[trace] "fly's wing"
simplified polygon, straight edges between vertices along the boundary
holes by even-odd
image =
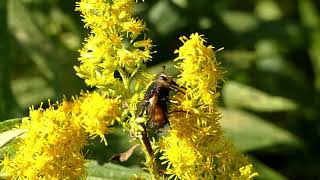
[[[146,100],[150,100],[148,99],[152,98],[153,95],[156,90],[157,86],[157,82],[155,82],[151,83],[151,84],[147,89],[145,94],[144,95],[144,99]]]
[[[153,105],[151,104],[152,100],[151,100],[154,95],[156,91],[157,86],[156,82],[152,82],[148,87],[144,95],[144,101],[145,102],[141,103],[142,108],[140,109],[142,109],[139,115],[140,116],[142,116],[145,112],[146,110],[147,115],[148,115],[152,114],[151,110]]]
[[[155,112],[155,108],[158,100],[158,96],[157,93],[153,93],[151,97],[148,99],[148,102],[147,115],[151,116],[150,117],[151,120],[152,118],[152,116]]]

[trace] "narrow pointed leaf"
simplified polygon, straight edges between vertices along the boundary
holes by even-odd
[[[287,178],[278,172],[267,166],[258,160],[254,158],[249,158],[251,162],[252,162],[255,169],[259,174],[255,179],[260,180],[267,180],[265,179],[272,180],[285,180],[289,179]]]
[[[273,96],[266,93],[262,91],[242,84],[235,82],[229,81],[229,82],[225,84],[223,91],[223,97],[224,101],[228,107],[241,107],[256,111],[264,112],[285,111],[294,110],[298,107],[297,106],[294,102],[288,99],[281,97]]]
[[[0,133],[0,148],[1,148],[11,141],[12,140],[21,135],[25,132],[25,130],[17,129],[12,129],[14,130],[10,130],[5,132]]]
[[[7,131],[13,128],[18,124],[21,123],[21,118],[13,118],[15,119],[11,119],[1,122],[0,123],[0,133],[6,131]]]
[[[221,109],[220,112],[222,112],[221,126],[225,133],[226,137],[230,138],[234,143],[237,148],[242,151],[247,151],[259,149],[281,144],[297,146],[301,145],[300,140],[295,136],[289,132],[274,125],[252,114],[243,111],[232,109]]]

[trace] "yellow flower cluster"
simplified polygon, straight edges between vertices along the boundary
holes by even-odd
[[[84,158],[81,149],[84,145],[86,141],[86,135],[77,118],[72,111],[73,107],[72,103],[64,102],[57,107],[51,106],[45,110],[41,107],[36,110],[31,108],[29,117],[23,118],[22,123],[19,128],[27,131],[20,140],[18,146],[18,150],[13,160],[6,156],[2,162],[4,172],[11,178],[16,179],[26,179],[35,180],[40,179],[57,180],[69,178],[72,179],[85,178],[84,172]]]
[[[145,36],[144,32],[147,30],[143,21],[133,17],[134,0],[81,0],[77,5],[76,10],[81,11],[85,27],[91,28],[91,33],[85,41],[84,46],[80,52],[80,66],[75,68],[78,76],[84,79],[87,85],[91,86],[95,86],[101,90],[116,97],[113,101],[101,102],[107,106],[115,106],[121,104],[122,108],[121,118],[118,119],[123,128],[135,138],[140,139],[140,143],[143,144],[143,135],[144,130],[143,125],[147,121],[147,117],[140,117],[142,108],[140,107],[144,97],[144,89],[151,80],[152,76],[145,71],[146,67],[145,62],[151,59],[151,55],[152,41]],[[107,107],[103,109],[110,112],[110,117],[99,118],[91,116],[87,119],[96,119],[100,125],[104,118],[111,119],[119,114],[118,109],[108,109]],[[91,128],[84,124],[88,132],[97,134],[102,137],[107,127]],[[154,169],[154,158],[149,158],[151,163],[146,163],[149,169]],[[85,106],[94,106],[88,101],[87,105],[84,105],[83,111],[94,111],[90,109],[87,110]],[[92,120],[89,122],[92,126]],[[148,152],[145,151],[148,157]]]
[[[89,93],[81,93],[80,97],[75,98],[71,101],[64,101],[57,105],[51,105],[46,109],[40,108],[36,110],[31,107],[29,117],[24,118],[19,128],[27,130],[18,143],[18,150],[14,158],[6,156],[2,163],[4,172],[11,178],[18,179],[84,179],[84,157],[81,150],[86,143],[88,137],[94,138],[98,136],[106,143],[105,134],[109,132],[112,125],[117,121],[134,137],[139,139],[146,156],[146,165],[154,178],[160,177],[155,157],[150,142],[152,137],[148,136],[146,125],[149,118],[141,112],[141,105],[144,98],[145,88],[151,80],[151,75],[145,72],[145,62],[151,59],[152,40],[140,36],[146,31],[145,24],[132,16],[133,12],[134,0],[81,0],[75,9],[81,12],[86,27],[91,29],[91,33],[85,41],[84,46],[80,52],[80,66],[75,68],[78,76],[84,79],[87,85],[101,88],[95,92]],[[184,45],[175,51],[180,55],[175,60],[181,73],[176,83],[186,88],[172,97],[171,113],[168,114],[171,128],[169,134],[153,144],[159,147],[156,151],[161,153],[160,161],[167,166],[165,173],[171,178],[188,179],[250,179],[256,175],[250,163],[241,155],[235,151],[233,146],[224,138],[218,121],[220,116],[216,109],[216,100],[219,95],[217,89],[219,81],[223,79],[223,74],[216,59],[212,46],[205,46],[205,41],[202,36],[196,33],[188,37],[180,37]]]
[[[197,99],[197,104],[206,106],[214,104],[216,97],[215,93],[218,86],[218,82],[223,78],[223,72],[218,68],[219,64],[216,60],[214,52],[212,46],[204,46],[205,41],[201,35],[195,33],[190,36],[190,39],[184,36],[179,39],[185,44],[174,52],[180,55],[174,60],[179,62],[177,68],[180,69],[181,74],[179,76],[178,83],[186,87],[193,87],[188,89],[188,98],[184,103],[186,110],[191,105],[189,99]]]
[[[146,38],[142,39],[138,37],[141,34],[146,30],[145,25],[142,21],[132,17],[134,3],[134,0],[112,0],[108,1],[102,0],[83,0],[79,2],[78,1],[76,10],[81,11],[85,27],[91,28],[91,34],[85,41],[84,47],[80,52],[80,66],[75,68],[79,77],[83,78],[88,85],[103,88],[117,87],[119,90],[123,85],[118,79],[114,77],[114,72],[118,71],[124,80],[125,75],[134,73],[145,62],[151,58],[151,53],[152,41]]]
[[[31,107],[29,116],[23,119],[19,129],[25,129],[26,132],[18,143],[18,150],[13,160],[6,156],[2,163],[5,171],[11,178],[24,179],[58,179],[74,179],[85,178],[84,169],[84,157],[81,151],[86,142],[88,136],[93,137],[99,136],[107,144],[104,135],[109,132],[109,128],[121,114],[119,110],[119,100],[106,97],[106,95],[96,92],[91,93],[82,93],[80,97],[71,102],[65,101],[55,106],[51,105],[46,109],[40,108],[36,110]]]
[[[167,169],[166,173],[176,178],[185,179],[229,179],[243,177],[243,179],[250,179],[253,174],[248,168],[252,168],[247,161],[241,154],[237,153],[229,142],[223,138],[223,134],[219,125],[219,114],[216,110],[215,102],[218,96],[216,89],[218,83],[223,77],[215,58],[212,46],[204,46],[205,41],[202,36],[196,33],[191,35],[190,38],[182,37],[181,40],[185,44],[176,51],[180,56],[175,60],[178,61],[178,68],[181,73],[177,82],[186,88],[185,93],[178,93],[173,99],[179,102],[172,107],[172,112],[169,117],[171,128],[169,135],[162,138],[159,146],[162,153],[163,164],[167,164]],[[246,167],[245,172],[242,167]]]
[[[107,98],[105,94],[101,94],[97,92],[83,94],[79,99],[80,102],[79,107],[79,113],[78,117],[81,121],[81,125],[84,127],[85,131],[89,133],[89,136],[94,137],[98,136],[107,144],[106,140],[104,135],[109,132],[109,127],[114,124],[115,120],[119,119],[121,115],[120,107],[120,103],[119,99],[115,98]]]

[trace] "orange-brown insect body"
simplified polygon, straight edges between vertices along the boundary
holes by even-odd
[[[173,81],[164,74],[161,74],[148,88],[147,92],[145,94],[145,100],[147,107],[147,115],[149,115],[149,120],[148,125],[153,128],[163,128],[168,121],[167,113],[168,109],[167,104],[170,91],[170,86]]]

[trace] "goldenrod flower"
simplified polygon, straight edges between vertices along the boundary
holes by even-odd
[[[20,129],[25,129],[26,132],[19,142],[18,149],[14,158],[5,157],[2,163],[4,171],[13,179],[85,179],[84,168],[84,159],[81,149],[85,145],[87,137],[99,137],[106,143],[105,134],[109,132],[112,125],[117,121],[135,138],[139,138],[146,156],[146,166],[155,179],[160,177],[148,134],[145,126],[148,118],[141,112],[144,99],[144,89],[151,80],[151,75],[145,72],[145,62],[151,59],[152,40],[141,36],[146,30],[145,23],[133,17],[134,0],[81,0],[75,9],[81,12],[86,27],[91,29],[91,33],[85,42],[79,56],[80,66],[75,68],[79,77],[83,78],[88,85],[101,88],[98,92],[84,93],[70,101],[65,100],[61,103],[45,109],[41,107],[36,110],[31,107],[29,117],[23,119]],[[220,116],[216,109],[216,100],[219,95],[217,89],[219,81],[223,79],[223,74],[216,59],[212,46],[205,46],[203,36],[196,33],[191,35],[190,38],[184,37],[180,38],[184,45],[175,52],[179,54],[177,67],[181,72],[177,83],[185,88],[183,93],[179,92],[171,98],[178,103],[172,104],[169,116],[171,128],[169,134],[152,144],[159,147],[156,151],[161,153],[162,164],[167,165],[165,173],[171,178],[190,179],[250,179],[256,175],[250,163],[240,154],[235,151],[233,146],[224,138],[218,121]],[[118,73],[122,77],[116,77]]]
[[[185,93],[179,93],[172,98],[178,102],[172,106],[172,112],[169,117],[171,128],[169,135],[161,139],[159,148],[162,153],[163,164],[167,164],[167,169],[166,173],[172,177],[183,179],[230,179],[234,178],[250,179],[254,173],[250,164],[243,156],[235,151],[233,146],[224,138],[218,121],[220,116],[216,109],[216,100],[219,95],[217,91],[218,82],[223,79],[223,74],[220,69],[214,55],[213,47],[204,45],[205,41],[202,36],[196,33],[191,35],[190,38],[184,37],[179,38],[185,44],[176,51],[180,56],[175,60],[178,61],[178,68],[181,72],[177,81],[182,86],[186,88]]]
[[[31,108],[29,117],[23,118],[22,123],[19,128],[27,131],[20,140],[18,146],[19,147],[13,160],[6,156],[2,162],[4,171],[6,172],[8,176],[14,179],[28,179],[32,180],[41,179],[56,179],[56,180],[69,178],[72,179],[85,178],[84,163],[84,158],[81,150],[86,141],[86,135],[80,124],[76,118],[72,113],[73,105],[67,102],[63,102],[63,103],[55,107],[51,105],[46,111],[42,108],[37,109]]]
[[[106,97],[106,94],[102,94],[97,92],[91,93],[82,93],[82,95],[78,101],[80,101],[79,106],[79,111],[78,118],[80,121],[86,132],[88,132],[90,137],[94,137],[98,136],[107,144],[106,140],[104,135],[109,132],[110,125],[113,125],[116,120],[120,118],[121,114],[120,107],[120,100],[117,98],[110,98]]]
[[[104,135],[109,132],[110,127],[121,114],[119,108],[119,99],[107,97],[105,93],[92,92],[94,93],[82,93],[79,98],[75,98],[71,101],[64,101],[57,105],[51,105],[46,109],[40,108],[36,110],[31,107],[29,117],[23,118],[22,123],[18,129],[25,129],[26,132],[18,143],[18,150],[13,160],[6,156],[2,163],[5,171],[10,177],[20,179],[58,179],[80,179],[85,177],[84,168],[84,158],[81,150],[85,144],[87,137],[94,137],[99,136],[106,143]]]
[[[94,97],[88,97],[88,101],[84,101],[83,110],[88,117],[82,124],[91,135],[103,137],[104,133],[108,131],[108,126],[112,124],[113,120],[117,119],[124,129],[131,133],[132,136],[140,139],[141,144],[143,144],[142,135],[144,131],[143,125],[147,118],[145,117],[139,117],[141,108],[137,105],[143,101],[143,92],[146,86],[151,80],[150,75],[144,71],[146,68],[145,62],[151,59],[151,55],[152,41],[145,36],[146,27],[143,21],[133,17],[133,9],[135,2],[134,0],[112,0],[108,1],[102,0],[81,0],[77,5],[76,10],[81,11],[85,27],[91,28],[91,33],[85,41],[84,46],[80,51],[80,55],[79,59],[80,63],[79,67],[75,67],[78,76],[84,79],[87,85],[97,87],[108,94],[112,94],[109,99],[103,101],[99,98],[95,98],[103,108],[99,109],[87,109],[95,104],[92,99]],[[148,168],[154,170],[150,173],[157,173],[153,157],[146,158]],[[104,115],[99,118],[96,116],[100,113]],[[119,109],[123,110],[120,116]],[[146,150],[147,157],[150,155]]]
[[[146,30],[145,25],[142,21],[132,17],[134,3],[134,0],[113,0],[109,1],[99,0],[83,0],[79,2],[78,1],[76,10],[81,11],[85,26],[91,28],[91,35],[87,38],[83,48],[80,52],[80,66],[75,68],[79,77],[83,78],[88,85],[103,88],[112,88],[121,89],[122,84],[118,79],[114,78],[114,72],[117,70],[124,79],[125,73],[132,73],[144,63],[151,58],[151,40],[149,39],[137,40],[137,37]]]
[[[219,64],[216,60],[214,52],[212,46],[204,46],[205,41],[202,36],[197,33],[190,35],[190,39],[184,36],[179,39],[185,44],[174,52],[180,55],[174,60],[179,62],[177,66],[181,73],[179,76],[178,83],[186,87],[192,87],[188,93],[189,96],[192,96],[192,99],[196,98],[199,102],[199,104],[209,105],[213,104],[216,97],[214,94],[216,93],[216,88],[218,87],[218,83],[223,77],[223,73],[218,66]]]

